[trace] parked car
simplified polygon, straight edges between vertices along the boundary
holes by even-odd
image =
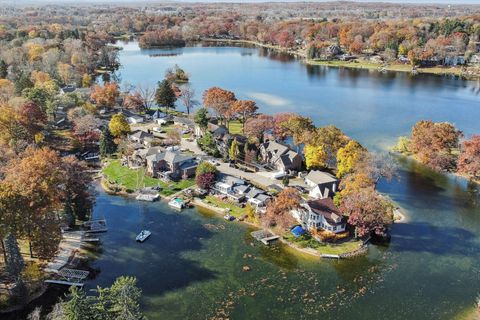
[[[209,159],[206,161],[216,166],[219,166],[220,164],[217,160],[213,159]]]
[[[155,127],[152,129],[154,132],[161,133],[165,133],[166,131],[159,127]]]

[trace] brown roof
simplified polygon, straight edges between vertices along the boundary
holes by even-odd
[[[343,217],[331,198],[324,198],[326,199],[311,200],[307,202],[307,203],[311,210],[315,213],[323,216],[330,222],[337,223],[341,222]]]

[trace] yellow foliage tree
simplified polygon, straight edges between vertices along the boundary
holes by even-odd
[[[41,56],[44,52],[44,48],[39,44],[30,44],[28,48],[28,56],[29,62],[32,62],[37,61],[41,59]]]
[[[71,65],[64,63],[59,62],[57,65],[57,70],[61,79],[64,84],[68,84],[72,75],[72,73],[73,69]]]
[[[49,74],[41,71],[33,70],[31,73],[30,77],[31,81],[35,84],[47,82],[52,80]]]
[[[14,93],[14,84],[10,81],[6,79],[0,79],[0,103],[6,103],[9,99],[13,97]]]
[[[111,119],[109,123],[109,128],[113,136],[118,137],[116,138],[121,137],[126,135],[127,134],[131,131],[130,127],[124,115],[122,114],[115,114]]]
[[[85,73],[82,78],[82,87],[86,88],[90,87],[92,82],[92,78],[89,74]]]
[[[345,147],[339,149],[337,156],[337,177],[341,178],[347,174],[352,172],[352,171],[361,158],[366,149],[362,146],[355,140],[351,140]]]
[[[306,164],[307,169],[311,169],[316,168],[325,167],[328,165],[326,164],[327,158],[327,154],[323,147],[323,146],[306,145],[304,149]]]

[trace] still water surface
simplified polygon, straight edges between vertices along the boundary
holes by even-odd
[[[400,180],[381,184],[379,189],[394,199],[407,213],[409,222],[393,225],[391,243],[385,247],[373,246],[367,256],[350,261],[320,261],[289,252],[284,247],[266,248],[252,243],[247,227],[190,209],[177,214],[162,203],[140,203],[133,200],[109,196],[100,191],[94,215],[108,218],[109,230],[103,237],[102,253],[93,264],[100,274],[86,286],[109,285],[120,275],[135,275],[144,294],[142,304],[149,319],[205,319],[226,314],[231,319],[362,319],[451,319],[472,306],[480,290],[480,188],[461,179],[433,172],[408,160],[400,160]],[[419,119],[453,122],[467,134],[480,133],[480,100],[477,83],[447,77],[425,76],[412,77],[406,74],[306,66],[294,59],[259,49],[222,47],[193,47],[170,50],[140,50],[135,43],[129,43],[121,53],[121,80],[133,84],[153,84],[162,78],[166,68],[178,64],[191,75],[191,82],[199,97],[206,88],[218,86],[234,91],[239,98],[256,99],[262,112],[293,111],[312,117],[317,125],[334,124],[371,149],[386,150]],[[143,245],[134,242],[135,234],[146,227],[154,233]],[[242,272],[243,265],[251,266],[252,272]]]

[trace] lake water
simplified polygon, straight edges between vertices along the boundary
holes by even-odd
[[[433,172],[411,161],[399,159],[401,167],[400,180],[381,184],[379,188],[397,202],[407,213],[409,222],[393,225],[391,242],[386,246],[372,246],[367,256],[348,261],[322,261],[293,253],[282,247],[267,248],[252,242],[247,227],[192,209],[178,213],[171,210],[163,203],[140,203],[133,200],[109,196],[99,191],[94,216],[107,218],[110,230],[103,236],[102,253],[91,265],[100,272],[87,286],[110,285],[118,275],[136,275],[143,292],[142,305],[149,319],[206,319],[224,317],[239,319],[449,319],[472,307],[480,290],[480,188],[461,179]],[[218,86],[234,91],[239,98],[256,99],[262,112],[293,111],[312,117],[318,125],[334,124],[370,148],[384,150],[394,143],[397,136],[406,134],[418,118],[453,122],[467,134],[480,133],[480,98],[477,94],[478,84],[453,78],[422,75],[414,77],[406,74],[306,66],[294,59],[259,49],[222,47],[194,47],[171,50],[139,50],[135,43],[129,43],[120,54],[122,81],[134,84],[146,83],[153,84],[162,79],[166,68],[178,64],[191,75],[191,83],[199,96],[207,87]],[[152,237],[142,244],[134,242],[135,235],[145,227],[152,231]],[[241,271],[246,264],[252,268],[250,272]]]

